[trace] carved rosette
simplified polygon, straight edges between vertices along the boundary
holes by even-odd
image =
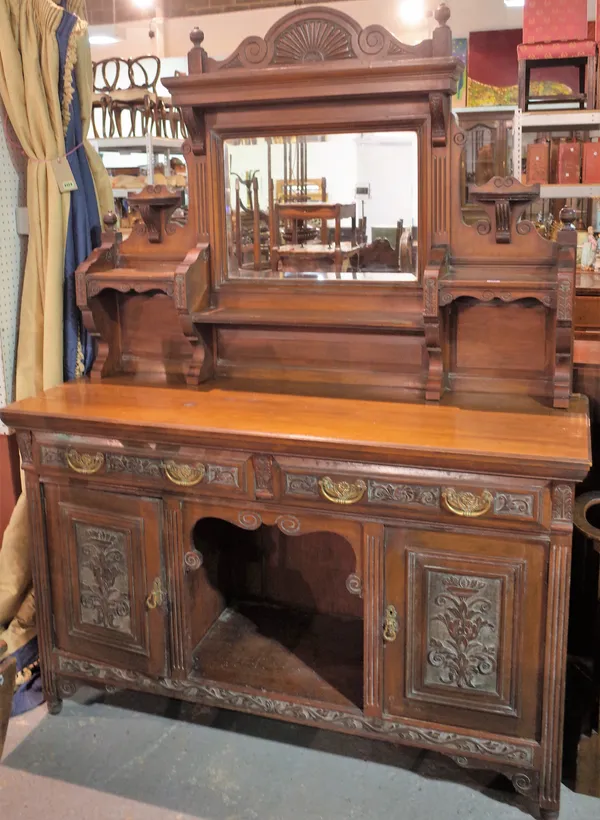
[[[362,598],[363,594],[363,588],[362,579],[357,574],[353,573],[347,578],[346,583],[346,587],[348,591],[351,594]]]
[[[262,524],[262,519],[259,514],[249,511],[239,512],[238,519],[238,525],[244,529],[252,531],[258,529]]]
[[[298,535],[301,531],[301,523],[298,518],[292,515],[284,515],[277,518],[276,524],[283,533],[289,535]]]
[[[189,573],[198,571],[202,566],[204,560],[202,554],[195,550],[193,550],[186,553],[184,557],[184,564],[185,572]]]

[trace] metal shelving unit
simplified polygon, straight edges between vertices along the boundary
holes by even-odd
[[[513,124],[513,174],[520,182],[522,165],[523,147],[523,132],[530,131],[554,132],[562,130],[571,131],[578,129],[600,132],[600,111],[572,110],[536,111],[524,112],[517,108],[514,115]],[[571,185],[563,185],[550,184],[540,186],[540,198],[547,198],[566,199],[573,198],[600,198],[600,185],[579,184]]]
[[[150,134],[145,137],[134,137],[112,138],[91,139],[90,142],[102,157],[106,167],[110,167],[105,160],[104,154],[112,152],[119,153],[133,153],[138,152],[146,154],[148,159],[148,171],[147,180],[148,184],[153,184],[157,154],[165,154],[168,164],[172,154],[183,154],[183,140],[158,137]],[[120,190],[113,190],[114,198],[126,198],[128,191]]]

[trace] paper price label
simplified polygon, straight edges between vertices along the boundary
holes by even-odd
[[[51,163],[59,190],[62,193],[69,193],[79,190],[69,163],[67,158],[59,158],[51,162]]]

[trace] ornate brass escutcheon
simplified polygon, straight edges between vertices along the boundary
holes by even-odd
[[[79,453],[74,449],[70,448],[66,453],[66,458],[68,466],[75,472],[82,475],[92,475],[98,473],[103,467],[105,460],[104,455],[100,453],[93,454]]]
[[[321,493],[324,498],[332,503],[343,505],[350,505],[355,504],[361,501],[368,487],[364,481],[359,479],[356,483],[352,484],[345,481],[336,483],[330,477],[325,477],[319,481],[319,485]]]
[[[194,465],[180,464],[171,460],[164,463],[164,469],[168,479],[177,486],[188,487],[197,486],[203,479],[206,472],[204,465],[200,464]]]
[[[146,608],[149,610],[153,610],[163,606],[166,602],[166,593],[163,588],[161,578],[155,578],[151,592],[146,599]]]
[[[384,640],[390,643],[395,641],[397,638],[399,628],[398,615],[397,611],[394,606],[389,605],[387,609],[384,622],[383,634]]]
[[[445,488],[442,493],[443,500],[448,510],[455,515],[463,517],[482,517],[490,511],[493,501],[493,494],[485,489],[480,497],[468,491],[458,491],[453,488]]]

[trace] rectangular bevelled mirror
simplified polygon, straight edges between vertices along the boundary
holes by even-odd
[[[419,228],[418,173],[418,134],[413,131],[380,132],[238,138],[225,140],[224,147],[226,225],[228,279],[233,280],[299,280],[397,282],[417,281]]]

